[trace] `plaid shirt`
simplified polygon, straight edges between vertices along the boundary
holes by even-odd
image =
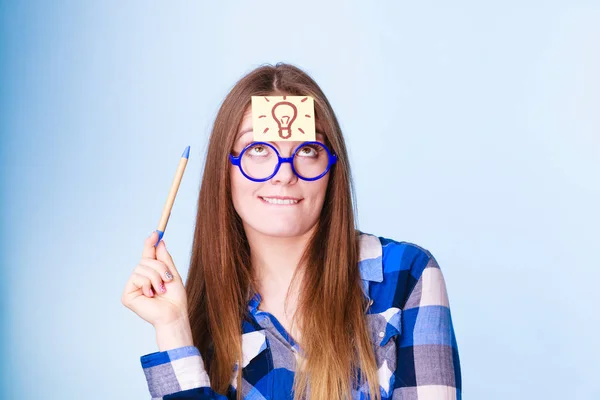
[[[369,299],[370,306],[366,312],[378,368],[378,375],[382,399],[438,400],[461,399],[461,369],[444,277],[435,259],[430,252],[414,244],[361,233],[359,267],[365,293]],[[293,399],[292,387],[296,362],[300,356],[298,345],[272,314],[259,310],[260,295],[256,294],[248,304],[250,320],[242,322],[242,391],[244,399]],[[189,346],[142,356],[141,361],[152,399],[181,400],[235,399],[237,388],[237,366],[226,397],[212,390],[201,355],[196,347]],[[369,399],[367,386],[358,387],[354,386],[353,399]]]

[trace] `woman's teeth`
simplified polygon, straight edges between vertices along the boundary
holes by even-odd
[[[279,199],[273,198],[261,197],[263,200],[271,204],[289,205],[293,204],[297,204],[299,200],[285,199]]]

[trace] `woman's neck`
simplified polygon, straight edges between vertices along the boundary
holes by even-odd
[[[300,236],[292,237],[278,237],[265,235],[251,228],[246,228],[246,235],[250,246],[251,260],[255,279],[260,288],[267,289],[279,288],[286,292],[289,287],[293,276],[299,266],[300,260],[310,239],[313,231],[311,230]]]
[[[296,312],[298,308],[299,291],[302,286],[303,274],[300,265],[300,260],[313,232],[314,228],[305,234],[297,237],[276,237],[264,235],[250,228],[246,230],[246,235],[249,241],[254,278],[257,286],[256,290],[262,295],[259,309],[271,313],[278,320],[297,343],[301,343],[302,336],[299,327],[296,323]],[[296,277],[291,288],[292,280],[295,272]]]

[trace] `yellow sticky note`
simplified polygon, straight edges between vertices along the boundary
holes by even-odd
[[[252,96],[253,137],[255,141],[315,141],[315,136],[314,99],[310,96]]]

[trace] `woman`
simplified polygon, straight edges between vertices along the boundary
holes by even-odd
[[[375,236],[356,231],[347,152],[340,127],[330,104],[318,85],[303,71],[292,65],[261,66],[241,79],[224,100],[212,129],[198,205],[191,262],[185,286],[162,240],[155,248],[156,232],[145,240],[142,258],[127,282],[121,302],[155,327],[159,352],[140,357],[153,399],[366,399],[455,399],[461,396],[460,364],[443,275],[433,255],[416,245]],[[318,143],[281,142],[253,145],[251,96],[313,96]],[[277,153],[281,156],[323,161],[323,172],[317,180],[308,180],[285,162],[269,176],[249,179],[247,173],[256,157],[268,156],[277,161]],[[251,163],[236,163],[241,157]]]

